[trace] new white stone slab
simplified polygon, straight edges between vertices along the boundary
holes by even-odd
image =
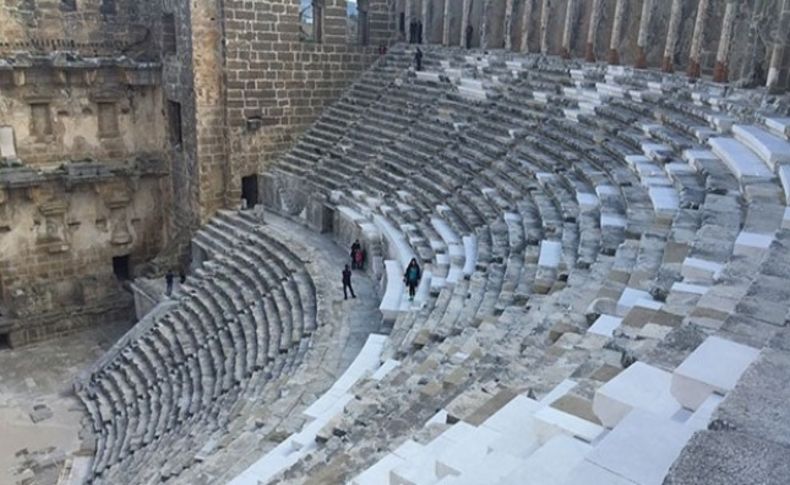
[[[577,386],[576,382],[570,379],[565,379],[542,398],[540,399],[539,403],[544,406],[547,406],[551,404],[568,393],[571,390]]]
[[[521,395],[517,395],[501,408],[484,421],[482,425],[495,431],[502,433],[514,430],[518,430],[526,432],[532,432],[532,426],[529,418],[533,416],[534,412],[541,408],[541,404],[536,401]]]
[[[390,260],[384,260],[386,284],[379,308],[382,313],[384,319],[388,321],[394,320],[401,309],[401,304],[404,294],[403,274],[402,267],[398,261]]]
[[[619,189],[611,185],[607,185],[599,185],[595,187],[596,194],[599,198],[614,197],[619,197],[620,193]]]
[[[698,258],[688,257],[682,262],[681,275],[686,279],[692,281],[702,281],[700,282],[713,281],[719,277],[724,268],[723,264]]]
[[[486,455],[483,461],[474,469],[457,476],[447,476],[436,482],[436,485],[475,485],[495,483],[523,463],[523,460],[506,453],[493,452]]]
[[[661,485],[670,468],[695,430],[662,416],[640,410],[634,410],[619,423],[587,456],[588,461],[640,485]]]
[[[786,138],[786,139],[790,139],[790,117],[783,117],[781,118],[766,118],[765,123],[767,128],[776,135]]]
[[[12,127],[2,126],[4,127],[0,127],[0,158],[15,158],[17,157],[14,138],[14,131]]]
[[[651,160],[647,156],[643,155],[626,155],[624,158],[627,164],[634,170],[636,170],[637,165],[642,164],[651,165]]]
[[[655,211],[658,214],[674,214],[679,208],[679,198],[676,190],[672,187],[651,186],[648,190],[648,194]]]
[[[463,269],[463,274],[467,277],[471,276],[474,273],[477,261],[477,239],[475,235],[469,235],[462,238],[465,256],[465,261]]]
[[[562,244],[557,241],[542,240],[540,244],[540,251],[538,265],[545,268],[557,268],[560,264],[562,253]]]
[[[784,213],[781,228],[784,229],[790,229],[790,207],[789,207],[787,208],[786,208]]]
[[[418,80],[433,82],[437,82],[436,83],[440,82],[440,73],[436,71],[416,71],[416,76]]]
[[[437,460],[442,452],[463,441],[468,441],[476,428],[464,422],[459,422],[446,430],[423,447],[420,452],[410,457],[390,471],[390,485],[416,485],[426,483],[433,483],[440,478],[437,474]]]
[[[388,249],[389,257],[397,260],[403,268],[407,267],[412,258],[416,257],[415,253],[409,245],[403,234],[386,218],[380,215],[374,215],[373,219],[376,226],[380,229],[386,240]]]
[[[588,330],[588,333],[591,333],[608,337],[612,337],[614,330],[618,328],[621,324],[623,319],[615,316],[603,314],[599,316],[593,324]]]
[[[613,213],[602,213],[601,216],[601,222],[600,220],[601,227],[624,228],[627,226],[627,221],[625,217],[619,214]]]
[[[400,365],[400,361],[392,359],[387,359],[371,376],[372,380],[380,381],[394,369]]]
[[[642,143],[641,146],[643,153],[648,157],[653,160],[661,160],[672,155],[672,148],[664,144],[656,143],[647,143]]]
[[[763,253],[768,250],[774,239],[774,235],[756,233],[745,231],[741,231],[736,239],[733,251],[733,255],[738,255],[758,257]]]
[[[597,207],[599,202],[597,197],[593,194],[590,193],[578,192],[576,196],[577,202],[580,207],[584,210],[591,210]]]
[[[623,291],[617,303],[617,308],[618,312],[624,314],[641,300],[653,301],[652,295],[646,291],[627,287]]]
[[[704,295],[708,291],[709,287],[705,286],[681,282],[674,282],[671,288],[671,292],[687,293],[691,294]]]
[[[635,409],[647,410],[659,416],[669,418],[680,408],[680,404],[675,400],[670,391],[672,375],[667,372],[640,362],[636,362],[620,373],[597,390],[593,400],[593,410],[603,425],[610,428],[614,427],[629,413]]]
[[[351,483],[354,485],[380,485],[389,483],[390,471],[403,463],[408,459],[417,454],[422,450],[422,446],[412,440],[408,440],[393,452],[385,456],[375,464],[354,478]]]
[[[790,143],[783,138],[780,138],[754,125],[735,125],[732,130],[734,137],[756,152],[761,159],[773,170],[777,164],[790,163]]]
[[[561,484],[569,475],[574,466],[582,462],[587,454],[593,450],[591,446],[573,438],[561,435],[553,438],[540,448],[522,464],[498,482],[492,482],[501,485],[542,485]]]
[[[550,406],[546,406],[534,413],[534,417],[536,425],[536,430],[540,438],[553,436],[559,433],[563,433],[589,443],[593,442],[604,430],[602,426],[557,409]]]
[[[733,138],[718,137],[708,140],[712,150],[724,163],[738,180],[742,182],[760,180],[767,180],[772,178],[773,174],[758,156],[744,144]]]
[[[456,233],[444,219],[433,217],[431,220],[431,224],[437,232],[447,245],[460,243],[460,239]]]
[[[734,388],[739,378],[749,365],[760,355],[757,349],[714,336],[709,337],[676,368],[673,374],[671,388],[673,396],[686,408],[695,410],[713,393],[725,394]]]
[[[790,165],[780,165],[777,170],[780,180],[785,196],[785,204],[790,206]]]
[[[439,451],[436,461],[436,476],[440,479],[452,475],[460,475],[474,470],[485,458],[489,450],[489,445],[500,437],[501,433],[485,427],[476,428],[471,425],[472,430],[465,436],[460,438],[455,443]],[[460,421],[456,426],[466,423]]]

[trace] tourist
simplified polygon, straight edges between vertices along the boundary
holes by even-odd
[[[186,275],[184,270],[182,268],[179,273],[179,280],[181,285],[183,285],[186,281]]]
[[[352,243],[350,256],[351,258],[351,265],[352,269],[361,269],[357,267],[357,260],[358,254],[361,250],[361,245],[358,239]]]
[[[165,277],[166,281],[166,296],[171,296],[174,280],[174,276],[172,271],[168,270]]]
[[[414,57],[415,61],[415,67],[416,71],[422,71],[422,65],[423,53],[419,47],[417,47]]]
[[[409,296],[410,301],[413,301],[416,291],[416,289],[421,279],[421,275],[420,268],[415,258],[412,258],[405,272],[404,277],[404,283],[408,286],[409,290]]]
[[[346,265],[342,273],[343,289],[344,295],[344,299],[347,300],[348,298],[348,292],[350,291],[352,298],[356,298],[351,282],[351,275],[352,273],[348,265]]]
[[[355,262],[357,269],[362,270],[364,269],[365,256],[365,252],[364,249],[360,248],[357,252],[355,256]]]
[[[474,29],[473,29],[472,25],[468,25],[466,28],[465,37],[465,41],[466,49],[470,49],[472,45],[472,41]]]

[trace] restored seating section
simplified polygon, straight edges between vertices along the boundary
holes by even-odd
[[[318,327],[316,290],[312,278],[301,258],[271,235],[271,231],[249,212],[221,214],[200,230],[193,240],[194,252],[206,259],[165,307],[143,320],[74,385],[88,412],[96,438],[96,447],[91,479],[103,483],[134,483],[134,477],[153,473],[163,480],[175,476],[209,453],[248,400],[263,400],[267,384],[290,374],[302,361],[312,335]]]
[[[328,114],[345,111],[344,127],[318,157],[301,157],[296,149],[266,173],[269,208],[329,231],[344,245],[359,237],[370,256],[368,271],[381,282],[381,311],[393,328],[382,358],[401,362],[383,378],[364,380],[350,390],[355,396],[328,425],[327,440],[274,480],[391,484],[466,483],[661,483],[691,437],[725,410],[742,374],[752,387],[760,376],[747,370],[781,329],[787,317],[788,275],[773,268],[788,268],[790,149],[786,114],[770,112],[761,94],[654,72],[506,53],[470,54],[454,49],[426,47],[423,73],[406,68],[402,46],[364,77]],[[412,256],[420,261],[425,276],[413,302],[403,293],[402,272]],[[354,94],[378,78],[376,97]],[[301,198],[300,211],[286,203]]]

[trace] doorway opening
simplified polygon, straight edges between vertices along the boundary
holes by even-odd
[[[242,199],[246,201],[245,208],[250,209],[259,203],[258,196],[258,178],[257,173],[253,175],[246,176],[241,178],[242,186]]]
[[[121,281],[125,281],[129,280],[131,276],[130,263],[130,256],[128,255],[113,257],[112,261],[113,267],[113,271],[117,279]]]

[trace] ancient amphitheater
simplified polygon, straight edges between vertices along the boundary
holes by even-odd
[[[0,484],[287,484],[784,485],[790,483],[790,47],[790,1],[644,0],[447,0],[59,1],[8,0],[0,8],[0,450]],[[356,239],[367,253],[366,268],[352,272],[357,299],[342,299],[341,272]],[[404,270],[413,258],[422,265],[422,278],[412,301],[404,284]]]

